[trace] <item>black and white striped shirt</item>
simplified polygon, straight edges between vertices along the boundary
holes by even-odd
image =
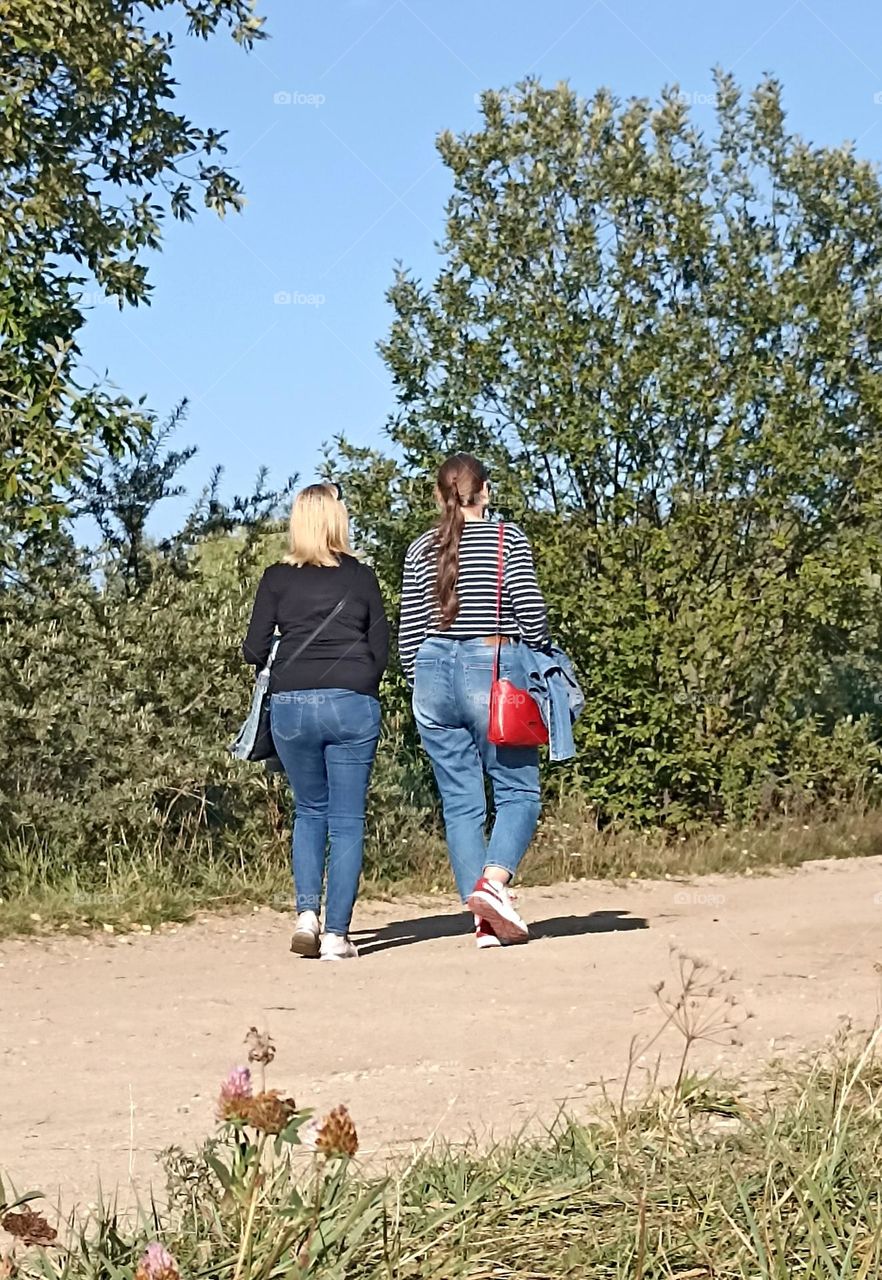
[[[442,630],[435,592],[437,557],[434,545],[435,531],[431,529],[411,543],[405,555],[399,635],[399,656],[407,681],[412,684],[417,650],[427,636],[442,635],[456,640],[499,634],[516,637],[537,648],[549,642],[545,603],[537,582],[530,545],[523,531],[516,525],[505,523],[503,588],[500,615],[497,621],[496,604],[499,525],[495,521],[465,520],[460,544],[457,589],[460,611],[451,626]]]

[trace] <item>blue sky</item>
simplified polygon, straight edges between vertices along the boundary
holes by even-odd
[[[133,397],[143,394],[161,415],[187,395],[192,408],[177,440],[200,448],[185,477],[196,490],[216,462],[225,466],[225,492],[244,492],[262,462],[277,482],[297,470],[305,483],[314,476],[322,442],[341,432],[360,443],[378,443],[393,402],[390,380],[374,348],[391,321],[384,297],[397,259],[427,279],[434,274],[450,180],[433,147],[436,133],[479,126],[478,91],[511,85],[529,73],[552,85],[563,78],[586,97],[604,84],[620,97],[657,96],[663,85],[678,82],[698,122],[713,127],[711,67],[719,62],[749,88],[768,70],[782,81],[791,129],[820,144],[854,140],[860,155],[882,160],[882,9],[864,0],[542,0],[350,0],[260,0],[270,38],[249,55],[221,36],[204,45],[180,33],[175,64],[180,104],[198,122],[228,129],[229,161],[247,188],[245,213],[222,222],[206,209],[189,225],[168,224],[164,250],[151,261],[154,303],[138,310],[98,304],[91,312],[82,343],[87,363]],[[169,503],[159,525],[174,519],[181,505]]]

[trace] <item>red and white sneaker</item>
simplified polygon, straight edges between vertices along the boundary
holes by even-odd
[[[475,937],[477,949],[484,949],[500,947],[502,944],[487,921],[479,916],[475,916]]]
[[[514,908],[506,888],[482,876],[467,899],[467,906],[476,916],[480,916],[502,943],[523,943],[529,941],[529,931],[526,924]]]

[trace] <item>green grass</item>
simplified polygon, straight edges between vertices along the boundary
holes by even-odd
[[[88,868],[66,867],[28,842],[3,852],[0,897],[0,936],[61,932],[82,933],[106,927],[122,933],[191,919],[199,911],[237,910],[260,904],[288,910],[292,900],[286,845],[281,841],[269,848],[243,851],[238,862],[210,861],[178,854],[171,863],[153,851],[122,850]],[[545,884],[577,879],[680,878],[712,873],[753,874],[817,859],[882,853],[882,810],[848,811],[822,822],[781,821],[748,828],[717,828],[674,839],[660,832],[597,831],[584,807],[563,801],[547,811],[521,872],[523,884]],[[368,842],[362,895],[384,897],[404,893],[429,894],[453,890],[441,833],[405,816],[400,822],[388,813],[375,825]]]
[[[683,1077],[678,1088],[611,1104],[592,1120],[562,1117],[540,1138],[503,1143],[489,1149],[438,1147],[381,1178],[352,1162],[322,1159],[282,1142],[279,1155],[254,1131],[226,1129],[197,1154],[168,1153],[168,1202],[133,1221],[118,1218],[109,1204],[90,1220],[73,1220],[62,1241],[66,1249],[18,1249],[21,1280],[130,1279],[146,1242],[160,1238],[178,1259],[182,1275],[230,1280],[271,1280],[309,1276],[337,1280],[580,1280],[584,1277],[649,1280],[866,1280],[882,1270],[882,1111],[882,1069],[875,1056],[875,1036],[865,1043],[842,1034],[828,1054],[807,1065],[782,1069],[748,1090],[710,1078]],[[302,1114],[286,1137],[296,1144]]]

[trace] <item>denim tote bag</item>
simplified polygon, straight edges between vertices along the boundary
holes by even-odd
[[[235,740],[228,749],[236,759],[248,761],[263,761],[276,754],[270,727],[270,694],[269,690],[272,664],[279,644],[278,637],[273,644],[266,664],[257,676],[248,715],[241,727]]]

